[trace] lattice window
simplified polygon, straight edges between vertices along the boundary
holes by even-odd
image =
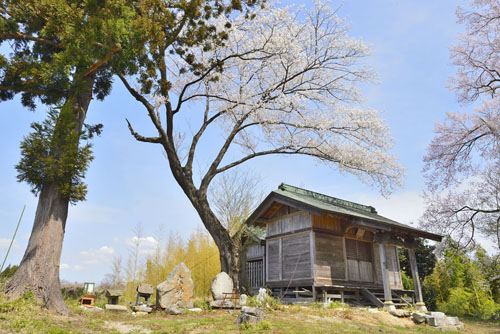
[[[246,264],[246,273],[248,286],[251,288],[259,288],[264,286],[263,273],[263,261],[261,260],[257,260],[255,261],[248,261]]]
[[[358,260],[361,261],[372,262],[372,247],[371,243],[354,240],[350,239],[346,239],[346,255],[348,259]]]

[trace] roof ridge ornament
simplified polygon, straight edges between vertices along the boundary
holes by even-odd
[[[337,198],[319,193],[301,188],[283,183],[281,183],[278,187],[279,190],[293,192],[297,194],[314,198],[324,202],[336,205],[344,206],[344,207],[352,209],[356,209],[374,214],[378,214],[376,210],[373,206],[368,206],[353,202]]]

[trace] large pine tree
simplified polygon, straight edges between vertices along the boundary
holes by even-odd
[[[127,1],[8,0],[0,2],[0,43],[10,45],[10,53],[0,55],[0,100],[5,101],[20,93],[23,106],[35,110],[37,102],[47,106],[51,111],[46,123],[32,125],[34,132],[25,138],[21,146],[23,156],[17,168],[19,172],[18,179],[29,183],[39,199],[32,231],[26,251],[17,271],[6,287],[6,293],[11,298],[18,298],[28,287],[48,309],[67,315],[68,310],[61,296],[59,278],[59,265],[69,203],[85,199],[86,187],[81,181],[91,159],[89,146],[78,147],[84,131],[84,121],[92,98],[102,99],[109,94],[111,87],[112,69],[120,65],[120,60],[129,58],[131,49],[127,43],[133,40],[130,23],[134,17],[134,10]]]
[[[39,197],[39,201],[32,232],[25,254],[17,272],[7,285],[6,292],[10,298],[18,298],[27,286],[47,308],[62,314],[69,313],[60,293],[59,264],[69,203],[85,199],[86,188],[82,180],[91,158],[89,146],[79,147],[80,139],[90,134],[82,130],[91,98],[104,99],[111,91],[113,73],[136,76],[142,84],[142,93],[151,93],[152,81],[156,76],[154,62],[164,55],[157,48],[173,46],[174,53],[190,56],[189,49],[200,44],[207,46],[220,41],[220,35],[216,28],[205,23],[213,17],[228,14],[233,10],[240,10],[246,4],[255,4],[260,0],[233,0],[229,1],[211,0],[142,0],[0,0],[0,44],[7,41],[12,51],[7,55],[0,54],[0,101],[10,100],[17,94],[21,94],[22,105],[35,110],[37,101],[54,109],[45,123],[33,125],[34,132],[22,142],[23,158],[18,166],[19,180],[28,182]],[[191,61],[192,70],[199,69],[199,64]],[[170,84],[162,77],[164,87]],[[97,128],[89,127],[90,133]]]

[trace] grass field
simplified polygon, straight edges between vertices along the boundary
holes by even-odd
[[[264,326],[243,329],[234,324],[238,311],[207,310],[200,314],[187,314],[179,316],[172,316],[159,312],[142,316],[135,316],[129,313],[123,314],[104,312],[91,312],[79,309],[75,300],[68,303],[73,313],[70,317],[63,317],[49,314],[37,305],[28,294],[25,298],[14,302],[7,302],[4,297],[0,295],[0,333],[60,334],[67,333],[107,333],[111,334],[130,333],[148,333],[155,334],[166,333],[290,333],[294,334],[313,333],[443,333],[426,325],[416,325],[408,319],[398,319],[385,312],[375,310],[369,311],[363,308],[328,308],[296,305],[282,306],[277,310],[266,312],[266,321]],[[500,322],[484,322],[461,319],[465,324],[465,330],[456,333],[500,334]]]

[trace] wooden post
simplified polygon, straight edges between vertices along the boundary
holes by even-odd
[[[427,312],[427,310],[424,301],[423,303],[423,298],[417,265],[414,249],[408,249],[408,252],[411,270],[414,287],[415,296],[416,302],[415,306],[417,311],[420,311]]]
[[[380,243],[378,245],[380,262],[382,274],[382,278],[384,290],[384,309],[391,310],[395,310],[395,307],[393,302],[392,301],[392,294],[389,280],[387,267],[386,262],[386,257],[385,248],[384,244]]]

